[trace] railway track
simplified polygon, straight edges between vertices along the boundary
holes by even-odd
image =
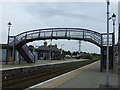
[[[24,89],[36,84],[47,80],[57,76],[65,73],[70,71],[81,67],[93,62],[94,61],[91,61],[87,62],[89,61],[85,62],[77,63],[73,65],[72,64],[70,65],[65,66],[67,67],[55,68],[49,69],[42,72],[37,73],[33,73],[29,75],[24,76],[17,78],[19,77],[16,78],[5,80],[2,81],[2,86],[3,90],[5,88],[15,88]]]

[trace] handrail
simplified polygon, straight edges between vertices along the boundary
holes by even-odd
[[[45,29],[39,29],[26,31],[21,33],[17,35],[16,36],[16,37],[22,34],[30,32],[40,31],[44,30],[42,31],[53,30],[66,29],[64,30],[68,29],[67,30],[69,29],[78,30],[82,30],[94,32],[99,34],[101,34],[95,31],[86,29],[78,28],[47,28]]]
[[[34,60],[35,63],[35,56],[31,50],[30,49],[26,44],[23,49],[26,51],[25,49],[27,49],[29,52],[25,54],[28,54],[29,57],[31,58],[31,60]],[[30,54],[30,55],[29,55]]]
[[[40,29],[27,31],[19,34],[14,37],[16,37],[16,41],[15,39],[16,43],[22,42],[20,41],[23,40],[32,39],[36,38],[34,39],[39,38],[44,38],[42,39],[49,37],[47,38],[51,37],[50,38],[52,37],[53,38],[57,37],[56,38],[62,37],[64,38],[65,36],[66,40],[68,38],[72,39],[77,38],[82,39],[88,41],[86,40],[90,41],[95,44],[99,46],[104,45],[106,44],[100,44],[104,42],[100,42],[105,40],[103,39],[105,38],[101,36],[107,35],[104,33],[100,33],[92,30],[80,28],[47,28],[45,29]],[[56,32],[56,37],[55,35]],[[102,38],[103,40],[101,40]],[[110,34],[111,36],[111,33]],[[91,41],[92,40],[94,41]]]

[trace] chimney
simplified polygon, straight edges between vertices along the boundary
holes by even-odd
[[[47,47],[47,42],[45,40],[44,45],[45,46]]]

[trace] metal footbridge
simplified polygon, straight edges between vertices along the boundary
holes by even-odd
[[[107,33],[101,33],[91,30],[79,28],[48,28],[46,29],[40,29],[27,31],[19,34],[15,36],[9,36],[9,45],[13,46],[22,56],[28,63],[30,63],[34,62],[34,56],[30,50],[28,50],[28,48],[26,44],[29,42],[31,42],[37,40],[55,39],[66,39],[71,40],[69,39],[78,40],[82,40],[90,42],[96,45],[102,49],[102,48],[107,46]],[[109,33],[109,46],[113,46],[113,33]],[[28,54],[29,51],[29,56]],[[24,55],[23,53],[24,51]]]
[[[15,38],[14,42],[17,46],[19,44],[23,45],[29,42],[37,40],[53,39],[66,39],[70,40],[71,39],[78,40],[82,40],[87,41],[93,43],[98,46],[100,47],[102,46],[106,46],[107,44],[107,34],[105,33],[98,33],[98,32],[86,29],[78,28],[50,28],[46,29],[40,29],[28,31],[24,32],[19,34],[14,37]],[[112,45],[112,33],[110,33],[109,36],[110,37],[109,40],[109,45]],[[13,42],[13,40],[9,41],[12,42]]]

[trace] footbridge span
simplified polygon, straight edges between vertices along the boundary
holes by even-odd
[[[24,59],[25,60],[29,63],[31,63],[35,62],[35,57],[33,53],[31,52],[26,44],[29,42],[31,42],[37,40],[55,39],[66,39],[70,40],[71,39],[78,40],[82,40],[90,42],[98,46],[99,48],[100,46],[101,52],[101,71],[103,66],[104,68],[105,66],[106,54],[107,38],[107,33],[101,33],[91,30],[79,28],[49,28],[45,29],[40,29],[27,31],[19,34],[15,36],[9,36],[9,41],[8,45],[13,47],[14,52],[15,52],[16,49],[21,55]],[[110,55],[109,55],[110,57],[111,66],[110,64],[111,68],[112,67],[113,57],[113,33],[109,33],[109,41],[110,53],[109,51]],[[14,55],[15,57],[15,53],[12,53],[14,54],[13,57]]]

